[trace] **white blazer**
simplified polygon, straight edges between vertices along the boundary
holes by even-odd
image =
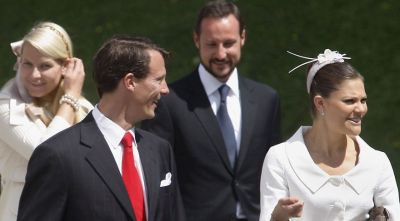
[[[356,140],[360,148],[359,161],[357,165],[345,174],[340,176],[330,176],[317,166],[313,161],[304,143],[303,135],[310,127],[300,127],[296,133],[287,141],[271,147],[266,156],[263,166],[260,189],[261,193],[261,221],[269,221],[273,210],[279,199],[283,197],[294,196],[299,198],[304,201],[303,213],[302,217],[294,220],[317,220],[336,221],[343,220],[366,220],[368,211],[375,205],[384,207],[389,210],[390,220],[400,220],[400,210],[398,190],[393,170],[391,166],[390,162],[385,153],[373,149],[358,136]]]
[[[17,98],[17,88],[15,79],[12,79],[3,87],[0,93],[0,168],[2,191],[0,197],[0,221],[15,221],[17,216],[17,211],[20,197],[25,181],[28,161],[35,148],[42,142],[48,138],[71,125],[67,121],[60,117],[55,117],[47,127],[41,120],[31,120],[25,113],[25,103],[20,99]],[[79,103],[89,110],[93,109],[93,106],[86,100],[81,99]]]

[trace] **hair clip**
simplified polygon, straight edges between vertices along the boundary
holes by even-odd
[[[294,56],[309,60],[310,60],[299,65],[289,71],[289,73],[290,73],[299,68],[307,64],[315,62],[308,72],[307,81],[307,88],[308,94],[310,91],[311,81],[312,81],[315,75],[318,71],[320,69],[326,65],[329,64],[340,62],[344,62],[345,59],[351,59],[350,57],[346,57],[346,54],[340,54],[340,53],[336,51],[332,51],[329,49],[325,49],[323,54],[318,54],[317,58],[313,58],[299,55],[289,51],[286,52],[293,55],[295,55]]]
[[[44,24],[45,25],[42,25],[36,28],[39,28],[37,29],[42,28],[47,28],[54,32],[57,36],[61,38],[61,39],[65,45],[67,53],[69,57],[72,57],[72,54],[67,41],[65,37],[62,32],[57,29],[54,27],[53,26]]]

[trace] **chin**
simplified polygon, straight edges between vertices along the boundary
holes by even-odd
[[[29,95],[34,98],[40,98],[46,96],[41,93],[34,93],[28,92]]]
[[[146,119],[153,119],[155,117],[155,113],[153,111],[152,113],[148,113],[146,117]]]
[[[353,137],[359,136],[361,132],[361,129],[357,129],[353,128],[352,129],[348,129],[347,133],[346,134]]]

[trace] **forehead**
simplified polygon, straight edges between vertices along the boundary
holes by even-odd
[[[156,50],[150,49],[152,50],[148,50],[149,56],[150,56],[149,71],[149,75],[153,75],[157,76],[161,75],[165,75],[166,73],[165,63],[164,58],[160,52]]]
[[[39,50],[32,46],[29,42],[25,42],[22,46],[21,51],[22,52],[21,55],[22,57],[27,56],[43,56],[43,55]]]
[[[351,79],[345,80],[340,84],[338,85],[337,90],[332,93],[332,95],[347,96],[366,96],[365,88],[364,87],[364,81],[358,78],[356,79]]]
[[[232,14],[221,18],[208,17],[203,19],[201,23],[201,28],[200,35],[211,35],[228,34],[228,33],[232,34],[239,35],[239,21]]]
[[[29,43],[27,42],[25,42],[22,47],[21,54],[21,58],[26,59],[33,61],[56,61],[53,58],[41,52],[36,48]]]

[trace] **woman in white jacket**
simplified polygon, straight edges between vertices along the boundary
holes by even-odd
[[[0,221],[12,221],[16,219],[19,200],[24,184],[28,161],[35,147],[46,139],[58,132],[80,121],[93,107],[81,94],[85,75],[82,60],[73,57],[72,44],[69,36],[61,26],[51,22],[43,22],[37,24],[26,34],[22,40],[11,44],[14,54],[18,57],[15,67],[17,75],[4,85],[0,92],[0,168],[2,191],[0,198]]]
[[[336,220],[347,221],[354,220],[360,221],[368,219],[368,212],[375,206],[384,206],[389,214],[389,220],[400,220],[400,210],[398,190],[392,167],[386,154],[372,148],[359,137],[361,130],[361,122],[367,111],[367,97],[364,87],[364,78],[344,59],[351,59],[341,54],[327,49],[315,59],[311,58],[313,63],[307,73],[307,90],[310,96],[312,110],[313,122],[311,127],[302,127],[287,141],[272,147],[267,154],[263,166],[261,180],[261,221],[299,220],[318,220],[331,221]]]

